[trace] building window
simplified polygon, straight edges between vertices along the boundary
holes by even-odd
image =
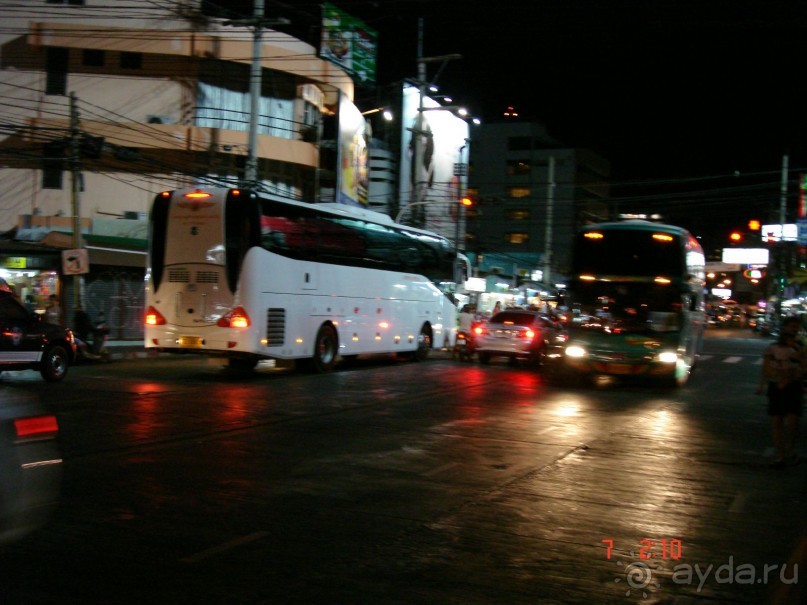
[[[67,91],[67,72],[69,56],[69,52],[67,48],[53,47],[49,47],[46,53],[46,83],[45,94],[52,95],[65,95]]]
[[[526,187],[512,187],[507,187],[508,197],[513,198],[521,198],[530,197],[531,193],[530,188]]]
[[[91,49],[84,49],[82,55],[82,64],[86,66],[101,67],[105,65],[105,54],[103,50]]]
[[[530,218],[530,211],[527,209],[512,209],[506,211],[506,217],[511,220],[526,220]]]
[[[529,234],[525,233],[507,233],[505,236],[505,241],[510,244],[514,244],[519,245],[527,243],[529,238]]]
[[[124,69],[140,69],[142,66],[142,53],[136,52],[121,52],[120,57],[120,67]]]
[[[531,171],[531,164],[530,160],[524,159],[518,160],[508,160],[506,166],[506,173],[508,176],[521,175],[529,175]]]

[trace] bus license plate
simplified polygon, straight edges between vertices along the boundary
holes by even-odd
[[[180,347],[199,348],[203,346],[204,342],[201,337],[193,336],[181,336],[178,340],[178,344]]]

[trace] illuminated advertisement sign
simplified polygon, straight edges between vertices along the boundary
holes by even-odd
[[[329,3],[324,3],[323,9],[321,43],[319,56],[339,66],[363,83],[374,83],[376,72],[377,32],[369,28],[361,21],[351,16]]]
[[[369,170],[368,161],[370,137],[367,122],[355,105],[349,101],[344,95],[340,95],[339,110],[339,116],[337,192],[336,201],[339,203],[366,207],[368,203]]]
[[[402,125],[399,198],[400,208],[404,210],[401,221],[412,223],[413,216],[427,229],[438,232],[454,240],[460,196],[467,186],[467,171],[454,169],[468,163],[469,151],[469,124],[448,109],[443,109],[437,101],[427,96],[423,96],[423,111],[419,110],[421,93],[417,87],[405,85],[403,90]],[[414,202],[418,203],[406,212],[406,206]],[[419,167],[420,175],[414,174]],[[414,156],[420,154],[420,161]]]
[[[723,248],[722,262],[727,263],[767,266],[769,262],[769,250],[764,248]]]
[[[762,241],[769,242],[789,241],[794,242],[798,240],[798,226],[795,224],[773,224],[771,225],[763,225],[761,228],[760,234]]]

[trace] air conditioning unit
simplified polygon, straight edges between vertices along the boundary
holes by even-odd
[[[149,114],[145,117],[148,124],[171,124],[175,123],[175,119],[172,116],[168,115]]]

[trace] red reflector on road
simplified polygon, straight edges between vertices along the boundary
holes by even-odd
[[[59,427],[55,416],[50,415],[38,416],[25,418],[15,419],[14,424],[16,435],[18,439],[28,439],[46,437],[57,433]]]

